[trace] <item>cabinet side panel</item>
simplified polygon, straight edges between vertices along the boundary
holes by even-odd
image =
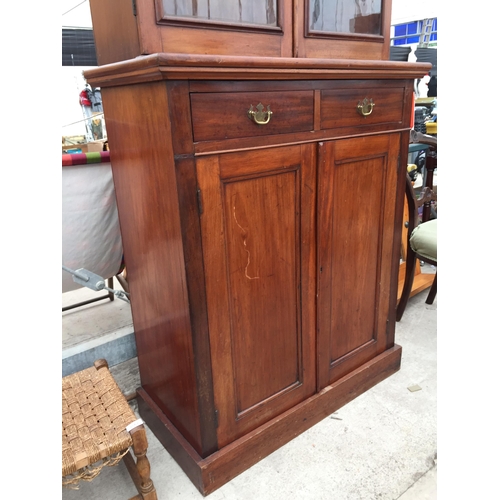
[[[189,100],[188,81],[168,81],[167,87],[172,138],[172,144],[175,157],[177,186],[179,201],[183,243],[188,295],[190,304],[191,326],[193,333],[193,350],[196,361],[195,366],[197,381],[203,456],[207,456],[217,449],[217,442],[209,339],[208,338],[208,325],[200,223],[200,209],[195,165],[192,153],[193,147],[191,114],[187,111],[190,107]]]
[[[200,454],[201,453],[198,404],[188,297],[174,162],[170,137],[166,88],[164,82],[102,89],[122,236],[130,290],[132,311],[142,386]]]
[[[93,30],[97,59],[99,66],[115,62],[134,58],[140,54],[138,33],[136,21],[133,11],[133,5],[131,0],[90,0],[90,5],[92,20]]]

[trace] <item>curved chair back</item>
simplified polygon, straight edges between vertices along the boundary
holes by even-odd
[[[406,180],[406,196],[408,203],[409,214],[408,227],[408,234],[405,277],[402,293],[397,307],[396,320],[400,321],[402,317],[411,293],[416,266],[416,260],[418,259],[433,265],[437,266],[437,219],[425,220],[420,221],[419,208],[425,205],[437,200],[435,193],[428,187],[424,187],[417,199],[415,192],[410,176],[407,173]],[[432,304],[437,292],[437,271],[425,303]]]

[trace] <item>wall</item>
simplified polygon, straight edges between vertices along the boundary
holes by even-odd
[[[431,18],[438,17],[437,11],[438,11],[436,0],[393,0],[392,5],[391,25],[399,24],[416,20],[421,20],[427,18]]]

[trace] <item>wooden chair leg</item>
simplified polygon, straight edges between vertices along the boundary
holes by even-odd
[[[147,441],[145,428],[141,425],[131,431],[131,435],[133,443],[132,448],[137,461],[136,463],[130,453],[124,456],[124,461],[130,475],[133,480],[139,494],[139,498],[146,500],[157,500],[156,490],[150,476],[150,464],[146,454],[148,445]]]
[[[399,302],[397,306],[396,315],[396,321],[400,321],[402,317],[404,312],[411,293],[416,265],[416,256],[409,246],[408,250],[406,264],[406,268],[404,284]]]
[[[430,290],[426,300],[425,303],[428,304],[433,304],[437,291],[437,271]]]

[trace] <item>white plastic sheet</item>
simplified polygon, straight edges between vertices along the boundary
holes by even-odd
[[[110,163],[62,166],[62,265],[74,270],[84,268],[106,279],[116,275],[120,270],[123,252],[112,172]],[[62,270],[62,293],[81,288],[73,279],[72,274]]]

